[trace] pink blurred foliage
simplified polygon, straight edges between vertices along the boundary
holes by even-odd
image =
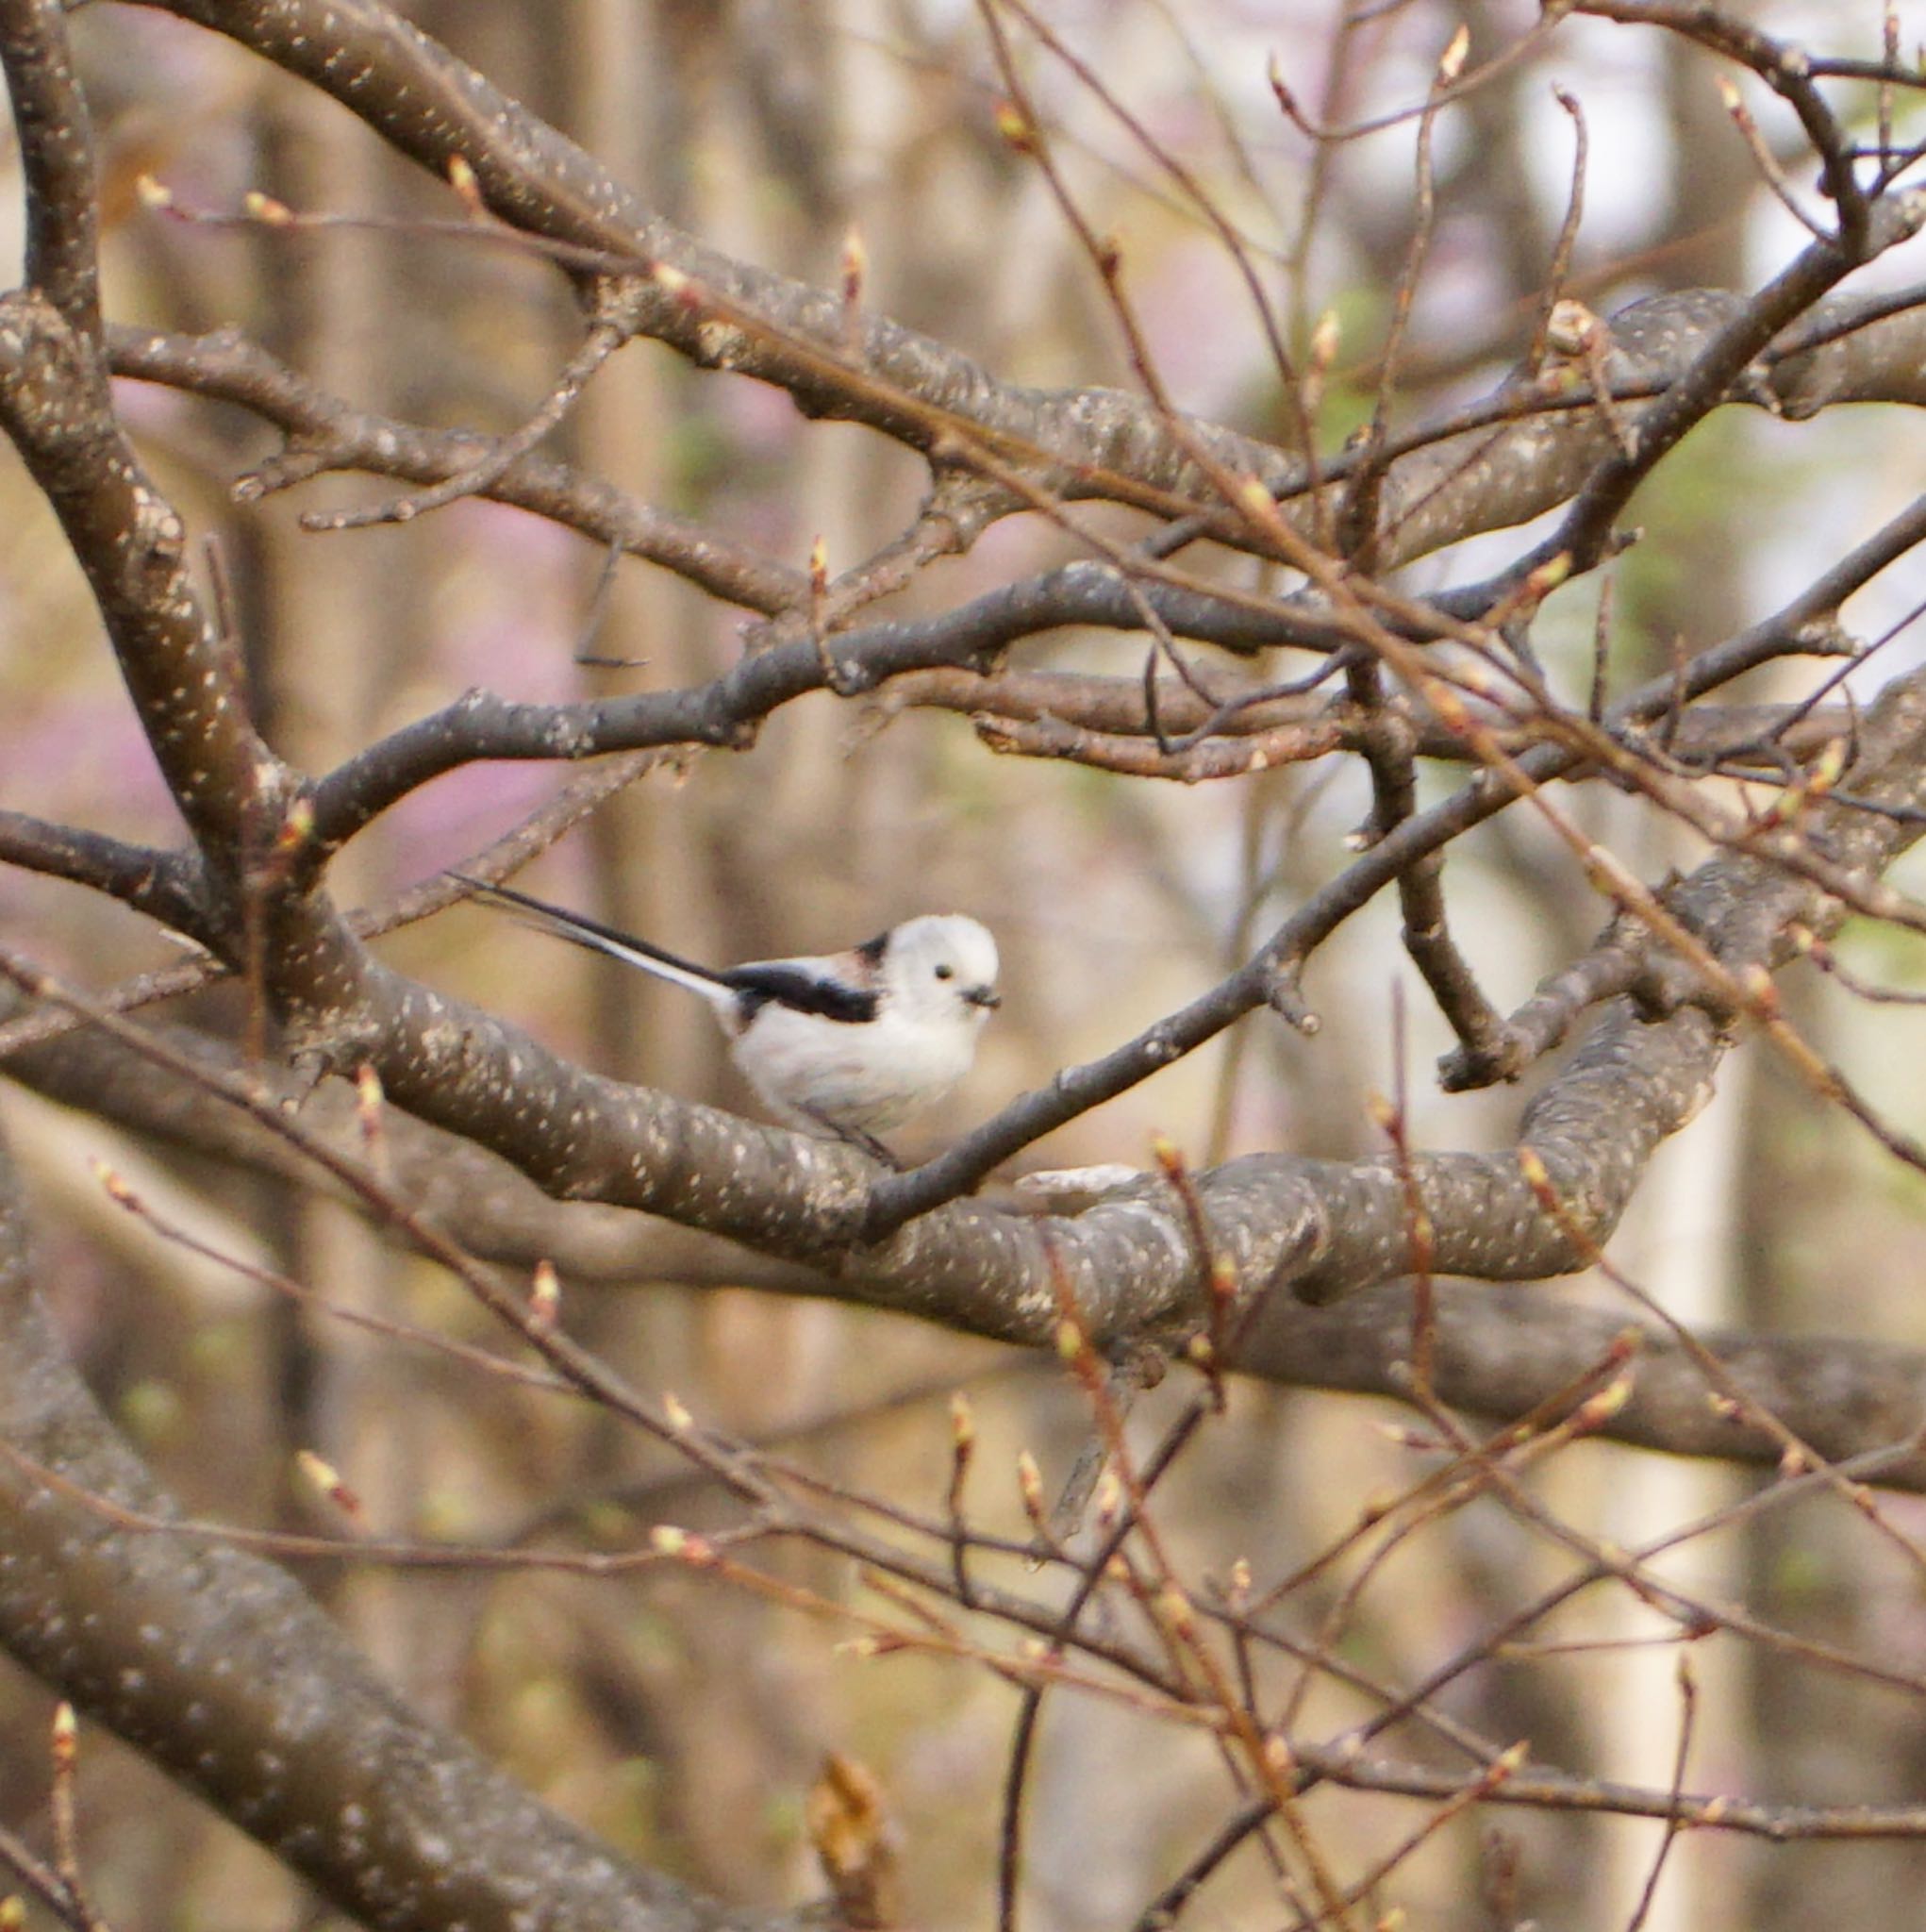
[[[137,439],[144,435],[155,437],[177,436],[196,425],[206,406],[178,391],[140,380],[118,377],[113,382],[115,408],[129,432]]]
[[[583,671],[573,662],[602,559],[589,545],[550,522],[490,503],[469,501],[440,512],[442,547],[432,610],[433,650],[413,688],[415,715],[422,715],[477,687],[519,702],[566,704],[588,695]],[[569,780],[570,769],[538,761],[506,761],[462,767],[407,796],[382,819],[382,848],[397,882],[465,858],[523,817]],[[590,649],[611,648],[600,639]]]
[[[945,567],[959,575],[942,581],[970,587],[984,593],[1033,570],[1048,567],[1054,555],[1064,550],[1066,540],[1053,525],[1038,517],[1006,518],[984,532],[965,557]]]
[[[804,420],[787,393],[767,384],[744,379],[718,385],[711,402],[720,423],[742,453],[761,460],[779,460],[791,453],[800,441]]]
[[[129,74],[139,75],[146,89],[172,88],[188,94],[209,85],[223,72],[240,64],[235,52],[222,41],[187,23],[160,14],[126,13],[116,17],[108,47]],[[97,60],[102,50],[87,50]]]
[[[436,568],[432,675],[452,691],[478,683],[519,701],[563,703],[581,694],[581,679],[571,657],[602,559],[589,544],[550,521],[490,503],[468,500],[442,511],[441,556]]]
[[[45,1280],[55,1286],[47,1303],[64,1347],[84,1364],[91,1360],[96,1350],[110,1347],[115,1334],[114,1324],[124,1312],[113,1291],[114,1282],[105,1249],[51,1215],[36,1238],[41,1250],[38,1259]]]
[[[177,838],[182,825],[142,735],[119,688],[103,685],[96,690],[77,689],[33,694],[16,688],[0,710],[0,805],[94,829],[153,841]]]
[[[1262,338],[1245,284],[1220,242],[1210,235],[1186,235],[1140,264],[1126,260],[1130,294],[1145,330],[1158,373],[1179,408],[1220,419],[1231,413],[1258,371],[1254,357],[1262,351]]]

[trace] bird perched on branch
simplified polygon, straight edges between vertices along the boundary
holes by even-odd
[[[790,1124],[829,1130],[896,1164],[875,1137],[941,1100],[971,1065],[982,1024],[1000,1003],[996,941],[984,924],[965,915],[924,915],[910,919],[843,953],[756,961],[717,971],[685,960],[638,938],[522,892],[455,873],[475,897],[500,907],[525,923],[685,988],[707,1002],[729,1039],[734,1060],[770,1108]]]

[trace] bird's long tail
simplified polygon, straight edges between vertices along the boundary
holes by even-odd
[[[501,908],[524,923],[589,950],[622,960],[697,993],[721,1009],[733,1011],[737,996],[734,990],[714,973],[616,928],[516,891],[452,871],[448,874],[469,888],[473,897]]]

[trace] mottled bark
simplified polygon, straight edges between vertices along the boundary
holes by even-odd
[[[630,1867],[542,1807],[460,1740],[425,1724],[378,1680],[363,1657],[280,1568],[214,1542],[127,1528],[111,1508],[165,1518],[176,1512],[102,1414],[61,1351],[34,1280],[9,1164],[0,1156],[0,1438],[18,1458],[0,1457],[0,1646],[88,1714],[142,1751],[306,1877],[340,1910],[372,1927],[510,1929],[540,1922],[582,1932],[716,1932],[757,1923],[692,1896],[669,1880]]]

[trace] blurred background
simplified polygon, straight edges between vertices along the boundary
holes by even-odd
[[[1369,798],[1362,771],[1309,768],[1185,790],[987,754],[961,717],[822,698],[789,708],[745,758],[707,753],[631,786],[523,875],[521,884],[711,961],[831,947],[923,908],[974,912],[997,931],[1010,991],[968,1088],[907,1151],[928,1151],[1055,1070],[1112,1047],[1214,980],[1337,866]],[[865,302],[1027,384],[1130,383],[1117,324],[1035,170],[996,131],[999,88],[976,8],[948,0],[423,0],[403,9],[712,246],[834,287],[852,226],[870,262]],[[8,1086],[0,1093],[74,1349],[103,1397],[190,1507],[248,1524],[325,1527],[290,1472],[300,1447],[338,1465],[385,1535],[635,1542],[653,1522],[721,1523],[722,1504],[606,1421],[353,1333],[167,1248],[99,1192],[90,1158],[145,1179],[216,1240],[346,1303],[481,1339],[484,1319],[440,1275],[296,1184],[189,1161]],[[825,1749],[860,1757],[889,1794],[918,1924],[985,1923],[1014,1695],[969,1665],[838,1656],[830,1629],[711,1582],[427,1577],[315,1565],[304,1574],[405,1688],[613,1844],[734,1899],[782,1903],[815,1891],[801,1800]],[[533,258],[434,236],[198,228],[142,209],[134,184],[151,173],[186,204],[227,210],[257,188],[300,209],[448,218],[456,205],[340,110],[208,35],[128,8],[75,17],[100,126],[114,318],[191,332],[236,325],[332,392],[412,422],[509,430],[538,403],[579,335],[561,279]],[[159,481],[223,557],[267,736],[312,772],[473,686],[542,701],[699,682],[736,661],[750,617],[631,559],[600,601],[601,551],[532,515],[469,501],[406,526],[308,536],[297,514],[392,494],[382,480],[329,477],[242,508],[228,488],[275,440],[242,412],[125,384],[123,403]],[[1802,241],[1730,125],[1705,59],[1664,37],[1569,21],[1437,123],[1436,215],[1398,393],[1400,425],[1487,392],[1526,345],[1571,183],[1572,128],[1553,83],[1582,103],[1592,156],[1569,291],[1601,312],[1663,289],[1752,286]],[[1351,125],[1420,101],[1457,25],[1485,61],[1537,21],[1525,2],[1343,8],[1272,0],[1044,0],[1043,14],[1235,223],[1298,343],[1327,309],[1342,327],[1323,446],[1363,421],[1414,227],[1413,124],[1317,149],[1278,112],[1267,60],[1316,122]],[[938,1509],[950,1466],[949,1393],[969,1388],[984,1435],[973,1500],[985,1525],[1022,1533],[1013,1458],[1027,1446],[1057,1482],[1088,1431],[1087,1407],[1058,1368],[913,1324],[759,1291],[760,1264],[665,1241],[662,1262],[564,1286],[567,1321],[637,1382],[855,1487]],[[1749,1048],[1706,1114],[1665,1151],[1613,1251],[1624,1270],[1691,1322],[1922,1342],[1920,1188]],[[1613,571],[1611,675],[1623,685],[1768,613],[1921,487],[1918,433],[1861,409],[1794,426],[1732,410],[1697,433],[1638,499],[1649,538]],[[1145,1160],[1158,1132],[1201,1164],[1263,1147],[1343,1158],[1378,1145],[1366,1104],[1396,1084],[1392,989],[1405,987],[1412,1135],[1421,1147],[1504,1145],[1523,1095],[1438,1096],[1429,1069],[1447,1043],[1378,904],[1312,963],[1313,1039],[1261,1018],[1033,1150],[1028,1166]],[[846,569],[914,515],[922,465],[857,427],[805,423],[783,395],[640,343],[618,358],[551,446],[589,471],[797,568],[816,540]],[[170,812],[53,521],[11,461],[0,469],[0,804],[146,839]],[[1287,413],[1235,266],[1192,203],[1076,76],[1026,43],[1027,76],[1092,225],[1113,235],[1164,378],[1183,408],[1279,438]],[[1113,1706],[1052,1702],[1032,1785],[1026,1925],[1047,1932],[1125,1925],[1232,1804],[1212,1752]],[[1244,1386],[1171,1482],[1164,1523],[1199,1574],[1285,1575],[1425,1466],[1386,1405]],[[383,941],[384,956],[607,1073],[755,1112],[705,1015],[675,992],[464,908]],[[1723,1641],[1702,1646],[1691,1784],[1792,1804],[1918,1795],[1926,1756],[1917,1701]],[[1680,1727],[1676,1645],[1624,1594],[1582,1598],[1550,1633],[1592,1647],[1475,1673],[1452,1692],[1460,1715],[1579,1772],[1667,1788]],[[113,1924],[264,1928],[317,1916],[280,1869],[104,1740],[92,1740],[81,1787],[94,1893]],[[1659,1843],[1656,1824],[1520,1813],[1444,1830],[1386,1889],[1417,1925],[1469,1931],[1518,1915],[1576,1932],[1628,1924]],[[1671,1574],[1789,1629],[1926,1670],[1918,1568],[1835,1500],[1685,1547]],[[1704,1833],[1682,1842],[1646,1924],[1717,1932],[1901,1924],[1926,1860],[1902,1845],[1762,1846]],[[1416,1535],[1351,1610],[1345,1653],[1408,1682],[1570,1560],[1488,1500]],[[1456,930],[1501,1009],[1587,943],[1604,910],[1537,821],[1513,813],[1453,853]],[[476,851],[575,774],[523,764],[465,771],[416,794],[345,850],[332,876],[344,902],[372,905]],[[1552,1506],[1595,1536],[1630,1543],[1723,1506],[1762,1479],[1586,1444],[1536,1475]],[[175,957],[163,934],[73,887],[0,872],[0,925],[41,959],[99,988]],[[1851,1006],[1795,975],[1785,988],[1801,1025],[1903,1125],[1920,1121],[1918,1017]],[[1062,532],[1024,517],[928,575],[901,608],[936,608],[1071,554]],[[1365,1871],[1419,1823],[1419,1807],[1324,1791],[1306,1811],[1341,1874]],[[39,1830],[43,1693],[0,1672],[7,1821]],[[1701,855],[1640,805],[1603,793],[1569,807],[1645,879]],[[1553,600],[1536,640],[1562,691],[1585,691],[1599,587],[1586,583]],[[1751,8],[1773,31],[1875,53],[1878,7]],[[1230,1867],[1195,1908],[1202,1925],[1280,1923],[1258,1864]],[[1134,674],[1141,640],[1062,633],[1023,651],[1026,662]],[[1419,589],[1482,573],[1519,544],[1511,532],[1414,567]],[[1896,571],[1847,612],[1872,636],[1922,591]],[[1859,958],[1888,981],[1918,979],[1916,951],[1868,940]],[[239,1006],[215,993],[166,1015],[233,1035]],[[853,1581],[806,1553],[776,1566],[835,1594]],[[1328,1691],[1306,1711],[1313,1733],[1359,1714]],[[1802,185],[1794,127],[1753,104]],[[1152,1440],[1182,1375],[1136,1419]],[[1585,1281],[1527,1291],[1613,1300]]]

